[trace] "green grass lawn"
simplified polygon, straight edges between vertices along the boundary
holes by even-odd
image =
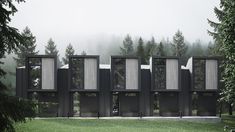
[[[223,129],[225,125],[227,125],[231,127],[235,127],[235,117],[228,116],[224,116],[222,122],[220,123],[208,123],[202,122],[198,123],[194,122],[178,121],[172,121],[150,120],[109,120],[87,119],[44,119],[27,121],[26,123],[19,123],[15,124],[16,132],[223,132]]]

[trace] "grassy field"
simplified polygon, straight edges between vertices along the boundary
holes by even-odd
[[[235,117],[224,116],[222,122],[220,123],[207,123],[203,122],[199,123],[182,121],[162,121],[158,120],[153,121],[149,120],[108,120],[88,119],[84,120],[83,118],[82,120],[76,119],[45,119],[28,121],[25,123],[21,123],[15,124],[16,131],[19,132],[223,132],[224,126],[227,125],[230,127],[235,127]]]

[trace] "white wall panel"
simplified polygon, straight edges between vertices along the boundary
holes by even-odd
[[[138,75],[139,77],[138,72],[138,59],[126,59],[126,89],[138,89]]]
[[[90,58],[86,58],[84,61],[84,89],[97,89],[97,59]]]
[[[177,59],[166,59],[166,89],[178,89],[178,81],[179,77],[178,79],[179,75],[178,77],[179,72],[179,68],[178,65],[179,67],[178,63],[179,63]]]
[[[217,60],[206,60],[206,89],[217,89],[218,79],[218,68],[217,70],[218,65]]]
[[[54,71],[55,73],[54,68],[55,68],[54,65],[54,59],[52,58],[42,58],[42,89],[54,89]]]

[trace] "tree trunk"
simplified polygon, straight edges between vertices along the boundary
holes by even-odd
[[[232,115],[233,114],[232,103],[229,103],[229,115]]]

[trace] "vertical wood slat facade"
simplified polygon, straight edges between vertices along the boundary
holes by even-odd
[[[54,81],[55,79],[54,74],[55,76],[54,71],[54,67],[55,69],[54,63],[54,59],[52,58],[42,58],[42,89],[54,89],[54,83],[55,85]]]
[[[206,90],[217,89],[218,81],[217,83],[218,79],[218,65],[217,60],[206,60],[206,88],[205,86]]]
[[[176,90],[180,88],[178,88],[179,84],[178,86],[179,80],[179,64],[178,59],[166,59],[166,89],[172,89]]]
[[[97,60],[92,58],[85,58],[84,61],[84,88],[85,90],[90,89],[97,89]]]
[[[137,59],[126,59],[126,89],[133,89],[137,90],[138,88],[139,75],[137,74],[139,74],[138,70],[139,72],[138,61]]]

